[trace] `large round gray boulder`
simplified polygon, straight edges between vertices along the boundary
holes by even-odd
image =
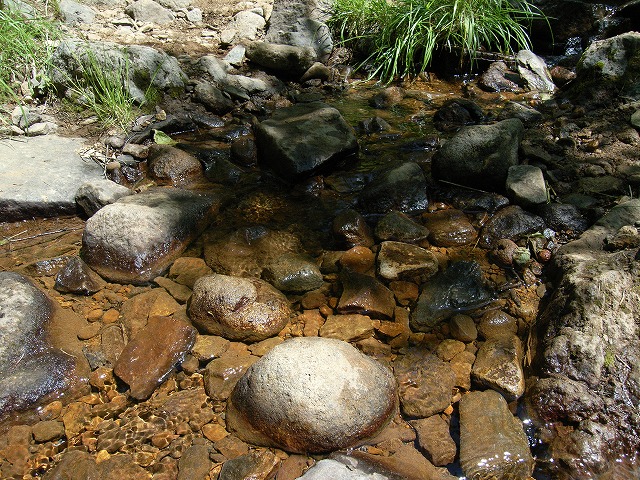
[[[156,189],[137,195],[127,196],[101,209],[87,221],[83,236],[82,257],[88,265],[103,277],[115,282],[141,284],[149,281],[163,273],[210,221],[211,214],[221,205],[219,199],[212,195],[202,195],[183,190],[173,189]]]
[[[251,443],[281,448],[290,452],[326,452],[350,447],[375,434],[384,427],[396,410],[396,382],[390,370],[344,341],[317,337],[305,337],[288,340],[277,346],[253,365],[237,383],[227,407],[227,427],[238,436]]]
[[[216,274],[199,278],[194,285],[192,297],[189,306],[189,311],[193,324],[203,333],[221,336],[231,340],[255,342],[277,335],[288,322],[291,312],[288,301],[282,293],[265,281],[254,278],[242,278]]]
[[[442,147],[433,158],[432,171],[437,179],[475,188],[497,191],[503,191],[509,167],[518,164],[518,149],[524,133],[523,123],[518,119],[512,118],[490,125],[474,125],[463,128]]]

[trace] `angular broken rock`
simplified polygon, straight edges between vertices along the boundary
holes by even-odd
[[[493,389],[503,394],[508,401],[513,401],[517,399],[525,392],[525,381],[522,366],[523,348],[520,340],[516,335],[492,338],[486,341],[481,345],[472,369],[472,377],[474,381],[482,385]]]
[[[429,332],[442,321],[457,312],[462,312],[474,309],[489,303],[493,297],[491,290],[486,286],[480,265],[474,261],[459,261],[451,264],[447,269],[431,278],[424,286],[416,307],[411,317],[411,328],[415,331]]]
[[[288,76],[300,77],[316,62],[317,58],[316,52],[311,47],[303,47],[257,41],[253,41],[247,45],[245,54],[249,60],[259,65]]]
[[[183,358],[185,354],[189,352],[195,341],[197,332],[193,327],[182,321],[171,317],[161,317],[157,316],[149,318],[147,325],[128,343],[120,355],[114,367],[114,373],[130,386],[130,393],[132,397],[141,400],[147,399],[170,372],[175,364]]]
[[[368,357],[349,344],[339,340],[316,337],[305,337],[288,340],[274,348],[251,367],[236,385],[227,405],[227,427],[244,440],[255,444],[278,447],[290,452],[326,452],[350,447],[380,431],[387,423],[396,410],[396,382],[390,370],[373,359]]]
[[[352,128],[347,123],[337,109],[320,102],[309,102],[277,110],[271,118],[260,123],[255,128],[255,132],[259,155],[263,162],[286,180],[293,181],[301,177],[309,176],[321,168],[325,168],[358,151],[358,144]]]
[[[359,273],[345,270],[341,275],[341,280],[343,287],[343,292],[340,298],[337,309],[339,313],[345,314],[356,313],[367,315],[373,318],[380,318],[387,319],[392,318],[395,310],[395,298],[392,291],[375,278]]]
[[[82,184],[75,194],[75,202],[84,210],[85,214],[89,217],[96,213],[97,211],[106,205],[113,203],[122,197],[133,193],[129,188],[106,179],[96,179]]]
[[[83,236],[82,256],[88,265],[103,277],[115,282],[138,284],[146,283],[163,273],[209,223],[212,215],[220,205],[220,199],[215,196],[204,195],[176,189],[156,189],[141,194],[125,197],[116,202],[101,209],[87,221]]]
[[[397,280],[403,277],[409,277],[423,275],[426,277],[430,277],[437,273],[439,264],[437,258],[432,252],[417,246],[400,242],[387,241],[381,243],[377,259],[377,266],[379,275],[388,280]]]
[[[399,385],[399,396],[403,413],[412,417],[423,418],[432,416],[445,410],[451,404],[452,391],[456,381],[455,375],[449,363],[444,362],[434,355],[415,348],[394,362],[393,369]]]
[[[90,295],[96,292],[105,286],[106,282],[90,268],[78,257],[71,257],[68,261],[56,276],[54,288],[60,292],[66,292],[86,295]]]

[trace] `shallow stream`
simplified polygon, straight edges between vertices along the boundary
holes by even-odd
[[[379,248],[379,238],[374,246],[348,250],[332,228],[333,221],[342,210],[354,207],[357,194],[380,169],[410,161],[418,163],[429,177],[430,159],[441,139],[453,134],[437,132],[433,124],[433,114],[447,99],[461,97],[466,84],[431,81],[407,86],[404,98],[394,105],[383,109],[370,107],[369,100],[380,88],[365,84],[327,95],[324,101],[338,108],[349,124],[358,131],[360,153],[326,174],[320,174],[294,186],[287,185],[255,166],[242,167],[235,173],[216,168],[216,159],[228,159],[230,143],[224,140],[210,140],[216,128],[184,133],[176,137],[181,147],[196,154],[201,159],[213,159],[208,177],[223,181],[223,187],[230,197],[228,204],[204,234],[190,246],[183,256],[204,258],[207,245],[223,241],[236,231],[259,235],[266,229],[299,238],[302,249],[320,264],[332,252],[341,252],[345,263],[375,276],[375,255]],[[58,293],[54,288],[55,275],[68,258],[80,254],[83,220],[80,216],[0,224],[0,270],[20,271],[34,279],[59,306],[75,311],[88,321],[86,331],[79,333],[87,351],[119,347],[105,344],[105,330],[121,322],[122,306],[127,300],[153,288],[109,284],[101,291],[88,297]],[[480,266],[487,286],[494,292],[492,301],[464,311],[477,323],[488,310],[501,310],[516,318],[518,335],[523,345],[523,360],[526,373],[535,353],[531,349],[539,305],[547,297],[552,286],[545,277],[542,265],[535,260],[513,269],[498,265],[490,251],[479,246],[474,236],[456,246],[446,246],[433,238],[438,231],[457,239],[456,224],[465,229],[469,223],[477,233],[493,214],[471,206],[462,215],[442,224],[430,222],[431,237],[417,243],[437,254],[441,267],[459,260],[475,260]],[[99,433],[125,423],[125,414],[100,415],[96,413],[77,417],[77,437],[33,445],[24,459],[31,476],[40,476],[56,462],[56,454],[73,445],[84,446],[92,453]],[[432,331],[419,333],[407,331],[395,336],[379,327],[370,338],[353,342],[361,349],[386,364],[401,357],[408,348],[419,347],[435,352],[445,340],[455,340],[447,319],[435,326]],[[171,458],[177,462],[176,444],[182,442],[183,447],[204,436],[200,431],[179,435],[166,448],[138,436],[119,451],[132,454],[151,473],[161,472],[161,458]],[[457,187],[428,181],[429,208],[427,212],[410,215],[416,223],[425,224],[438,212],[453,211],[453,190],[462,195]],[[538,460],[535,478],[554,478],[547,468],[553,464],[525,413],[520,400],[510,403],[510,409],[524,420],[530,444]],[[158,389],[159,394],[202,388],[201,364],[194,370],[181,368]],[[337,272],[326,270],[320,310],[324,317],[333,311],[341,290]],[[474,98],[490,119],[507,100],[539,101],[532,96],[480,94]],[[127,391],[123,385],[116,383],[103,387],[95,386],[78,402],[93,406],[110,403],[115,394]],[[418,294],[424,286],[418,277],[393,287],[400,306],[414,310]],[[457,402],[468,390],[458,385],[452,393],[452,407],[443,413],[451,422],[452,438],[458,438]],[[374,133],[364,133],[359,123],[372,117],[380,117],[390,124],[390,129]],[[307,335],[305,325],[295,316],[279,336],[285,337]],[[520,242],[533,255],[549,240],[538,235]],[[304,295],[288,295],[298,315],[304,313]],[[224,425],[224,402],[212,402],[218,424]],[[5,420],[2,430],[21,422],[34,423],[35,417],[22,417]],[[146,403],[127,399],[127,412],[144,411]],[[481,339],[464,342],[464,350],[475,355]],[[447,467],[456,476],[463,475],[457,460]],[[381,217],[369,216],[366,221],[373,230]],[[468,197],[486,195],[471,189],[465,189]],[[112,427],[98,426],[100,421],[113,423]],[[281,248],[278,236],[271,247]],[[208,188],[207,183],[197,185],[198,189]],[[172,449],[169,457],[162,450]]]

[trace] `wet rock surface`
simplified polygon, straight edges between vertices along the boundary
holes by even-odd
[[[358,148],[357,141],[350,126],[346,123],[338,111],[334,108],[319,102],[312,102],[278,110],[271,118],[260,123],[256,129],[256,141],[262,153],[262,161],[285,179],[290,181],[312,174],[327,163],[334,163],[356,152]]]
[[[463,185],[499,192],[503,190],[509,167],[518,164],[518,149],[524,132],[522,122],[517,119],[507,119],[492,125],[485,125],[469,126],[462,129],[442,147],[434,158],[432,167],[435,178]]]
[[[542,344],[542,378],[535,385],[531,404],[532,411],[544,421],[581,422],[565,441],[559,436],[555,443],[557,453],[567,457],[568,451],[592,454],[591,460],[579,464],[573,462],[572,467],[582,473],[603,468],[623,445],[638,446],[637,427],[629,417],[632,413],[627,406],[617,404],[614,414],[609,405],[613,395],[638,396],[637,370],[626,362],[638,357],[634,338],[635,324],[634,317],[638,301],[635,291],[635,271],[634,250],[623,250],[608,252],[602,250],[604,240],[624,226],[637,222],[637,200],[630,200],[615,207],[578,239],[563,246],[556,257],[556,263],[563,273],[560,285],[542,316],[548,340]],[[603,398],[595,392],[606,383],[611,384]],[[606,417],[616,419],[602,427],[602,419]],[[588,436],[594,441],[585,441]]]
[[[359,352],[347,343],[338,340],[317,338],[291,339],[278,346],[250,368],[237,384],[231,396],[227,418],[232,430],[253,443],[275,445],[292,452],[325,452],[354,445],[357,441],[373,435],[385,425],[396,406],[396,385],[392,374],[387,368]],[[243,425],[248,423],[251,429],[247,431]]]
[[[488,478],[527,478],[531,475],[534,463],[521,422],[510,413],[503,397],[495,391],[488,390],[483,392],[479,391],[468,394],[460,401],[460,463],[467,477],[481,479]]]
[[[282,293],[263,280],[248,278],[247,279],[215,274],[201,278],[194,284],[193,295],[189,307],[190,316],[193,322],[203,333],[219,335],[231,340],[259,341],[278,334],[289,320],[290,312],[288,301]]]
[[[3,477],[161,478],[242,477],[295,479],[325,455],[292,454],[247,443],[229,430],[226,402],[238,380],[258,359],[291,337],[341,338],[382,363],[393,366],[404,406],[431,417],[414,417],[401,410],[384,430],[344,458],[334,453],[330,457],[366,475],[423,480],[464,475],[454,451],[460,447],[461,402],[481,388],[479,369],[490,360],[486,384],[505,371],[520,389],[519,362],[535,373],[523,398],[534,421],[526,429],[537,456],[535,478],[584,478],[601,473],[615,478],[627,464],[611,460],[637,449],[637,423],[630,405],[637,389],[633,335],[607,317],[606,324],[625,351],[613,350],[607,332],[595,339],[579,330],[582,320],[549,320],[585,302],[571,299],[535,324],[538,305],[549,303],[558,285],[548,266],[566,266],[566,256],[556,250],[609,210],[621,195],[637,195],[638,106],[628,97],[616,97],[616,79],[597,75],[594,91],[607,91],[607,109],[593,110],[595,95],[510,91],[503,86],[500,95],[480,90],[476,80],[445,82],[431,76],[383,89],[366,83],[343,64],[345,51],[336,48],[328,64],[314,63],[298,84],[277,79],[297,78],[308,64],[302,56],[288,71],[263,72],[245,57],[247,38],[293,45],[323,60],[328,52],[319,8],[283,2],[264,2],[255,5],[215,2],[222,15],[198,0],[161,0],[159,12],[175,20],[160,24],[126,16],[124,3],[118,0],[111,5],[91,4],[96,16],[81,25],[81,35],[97,45],[102,61],[128,58],[104,42],[142,43],[171,53],[166,66],[179,65],[191,78],[150,88],[170,93],[154,112],[138,118],[130,134],[104,133],[82,157],[86,163],[99,162],[99,172],[141,193],[151,185],[175,180],[149,175],[149,146],[162,131],[177,141],[173,154],[195,156],[206,174],[184,184],[203,192],[228,188],[229,204],[211,217],[213,226],[191,243],[166,273],[155,274],[143,285],[106,283],[89,295],[55,290],[55,278],[70,258],[78,258],[84,221],[77,217],[0,224],[0,270],[22,271],[46,292],[64,319],[54,321],[51,330],[92,376],[81,396],[66,388],[62,397],[0,424],[0,469]],[[240,342],[198,332],[193,347],[180,346],[181,355],[161,357],[169,373],[140,373],[149,383],[150,398],[138,401],[112,368],[161,315],[185,326],[190,321],[187,303],[197,279],[213,273],[258,279],[284,255],[303,255],[320,266],[322,284],[309,291],[285,291],[292,313],[275,336],[256,342]],[[551,202],[528,208],[545,220],[532,232],[491,223],[509,201],[473,180],[465,189],[438,180],[431,170],[433,155],[460,127],[517,117],[525,127],[516,163],[540,168]],[[359,149],[344,162],[330,163],[299,182],[283,186],[264,166],[254,127],[285,107],[312,101],[334,106],[357,137]],[[384,240],[417,245],[429,253],[443,272],[461,260],[477,262],[492,303],[458,311],[448,303],[443,320],[423,331],[411,324],[420,292],[428,290],[435,277],[405,272],[397,279],[385,279],[375,268]],[[600,280],[601,257],[591,261],[592,283],[605,292],[619,284],[635,291],[617,271],[635,275],[636,220],[630,218],[587,247],[617,259]],[[0,125],[0,133],[37,135],[56,128],[73,137],[97,131],[94,123],[52,117],[37,96],[15,111],[10,125]],[[129,60],[144,66],[132,92],[141,99],[162,54],[131,48]],[[439,418],[437,447],[406,423]],[[570,92],[588,78],[571,80],[572,72],[556,65],[552,78]],[[618,316],[628,326],[629,295],[614,296],[624,309]],[[522,79],[496,64],[497,82]],[[615,48],[606,53],[606,62],[623,66]],[[148,351],[170,338],[148,335]],[[602,25],[612,32],[626,7]],[[452,288],[451,298],[465,297],[468,287]],[[471,448],[497,444],[475,436]],[[513,402],[503,424],[521,406]],[[565,283],[562,294],[581,290]],[[174,75],[160,68],[156,79]],[[352,271],[369,278],[349,280]],[[590,301],[599,296],[593,288],[586,296]],[[494,402],[483,399],[482,414]],[[145,368],[161,363],[147,358]],[[505,478],[520,478],[508,468]],[[56,163],[56,179],[65,169]],[[524,351],[518,360],[518,341]],[[429,404],[418,403],[433,394]]]
[[[158,190],[153,192],[124,198],[102,209],[87,222],[83,238],[83,258],[93,269],[106,278],[117,281],[136,283],[144,283],[164,272],[211,219],[209,215],[219,207],[220,201],[214,197],[196,194],[179,190]]]
[[[76,360],[70,355],[55,347],[49,342],[47,330],[54,312],[54,307],[50,300],[24,276],[10,272],[0,272],[0,384],[0,415],[4,415],[13,410],[19,410],[71,389],[76,381]]]
[[[479,264],[473,262],[466,261],[455,263],[428,281],[423,289],[411,319],[411,327],[417,331],[429,331],[454,313],[461,312],[477,308],[491,301],[492,297],[491,291],[486,287]]]
[[[114,366],[114,373],[131,387],[130,395],[134,398],[143,400],[149,397],[155,389],[170,372],[174,365],[180,361],[191,348],[195,340],[196,333],[195,329],[186,323],[171,317],[162,317],[156,316],[149,318],[147,324],[125,347]]]
[[[400,166],[395,167],[381,173],[370,183],[364,189],[359,196],[358,203],[367,213],[384,214],[395,210],[406,213],[424,211],[428,205],[428,199],[426,193],[426,181],[422,170],[416,163],[406,163]]]

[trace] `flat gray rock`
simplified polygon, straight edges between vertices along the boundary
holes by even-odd
[[[73,0],[61,0],[59,3],[60,14],[65,24],[72,26],[76,26],[79,24],[88,24],[93,23],[96,13],[91,7],[75,1]]]
[[[102,169],[95,163],[83,160],[77,152],[83,150],[86,146],[83,139],[61,137],[50,135],[43,137],[22,138],[18,141],[8,140],[0,140],[0,217],[5,221],[20,220],[36,216],[47,217],[72,214],[76,212],[75,193],[84,183],[102,178]]]

